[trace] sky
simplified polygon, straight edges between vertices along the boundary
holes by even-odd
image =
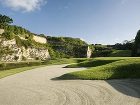
[[[140,0],[0,0],[0,14],[7,15],[14,19],[14,23],[12,24],[16,25],[21,26],[29,30],[34,33],[41,34],[43,34],[51,36],[63,36],[80,38],[91,44],[111,44],[120,43],[124,41],[125,40],[131,40],[135,38],[137,32],[140,28]]]

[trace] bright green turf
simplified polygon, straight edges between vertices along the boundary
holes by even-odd
[[[102,80],[107,79],[114,79],[131,78],[140,78],[140,58],[119,58],[121,57],[113,58],[111,57],[107,58],[97,58],[88,62],[85,61],[85,62],[80,63],[80,66],[83,67],[91,67],[86,70],[75,72],[70,73],[62,75],[62,76],[58,78],[61,79],[84,79],[91,80],[98,79]],[[79,67],[79,64],[75,65],[72,67],[76,66],[74,67]]]
[[[42,66],[32,66],[30,67],[25,67],[13,69],[6,70],[0,71],[0,78],[3,78],[11,75],[25,71],[29,70],[40,67]]]
[[[79,63],[73,64],[66,66],[66,68],[71,68],[84,67],[94,67],[103,65],[117,61],[131,58],[129,57],[98,57],[100,58],[88,59],[84,61]]]

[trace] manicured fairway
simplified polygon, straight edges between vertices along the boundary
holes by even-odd
[[[66,74],[63,75],[58,78],[60,79],[85,79],[89,80],[94,79],[102,80],[107,79],[115,79],[132,78],[140,78],[140,58],[132,58],[128,57],[128,58],[121,57],[117,58],[110,57],[108,58],[97,58],[89,60],[76,64],[74,64],[66,66],[68,68],[85,67],[89,67],[89,68],[83,71],[74,72]]]

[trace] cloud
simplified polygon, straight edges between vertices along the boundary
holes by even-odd
[[[25,12],[29,12],[33,11],[37,9],[40,9],[42,5],[46,4],[48,2],[45,0],[0,0],[1,3],[6,6],[14,10],[20,10]]]

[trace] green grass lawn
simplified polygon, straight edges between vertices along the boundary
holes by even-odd
[[[55,65],[64,64],[77,63],[78,63],[88,60],[87,58],[74,58],[66,59],[68,58],[64,58],[62,59],[56,59],[52,60],[54,59],[46,61],[45,60],[44,64],[51,65]]]
[[[17,68],[13,69],[5,70],[0,71],[0,79],[11,75],[25,71],[29,70],[40,67],[42,66],[30,66],[32,67],[27,67]]]
[[[66,67],[90,67],[87,69],[82,71],[74,72],[66,74],[63,75],[58,78],[61,79],[80,79],[93,80],[97,79],[98,80],[115,79],[130,78],[140,78],[140,58],[123,57],[109,57],[105,58],[101,57],[103,58],[96,58],[92,60],[85,61],[77,64],[73,64]]]
[[[73,64],[66,66],[66,68],[72,68],[85,67],[94,67],[103,65],[117,61],[121,60],[130,59],[132,58],[130,57],[100,57],[96,58],[92,59],[94,58],[91,59],[87,59],[84,61],[79,63]]]
[[[57,59],[45,61],[44,62],[40,61],[32,61],[16,62],[6,62],[8,63],[4,62],[0,62],[0,78],[4,78],[4,77],[18,73],[29,70],[43,66],[50,65],[55,65],[64,64],[73,63],[77,63],[87,60],[87,59],[74,58],[72,59]]]

